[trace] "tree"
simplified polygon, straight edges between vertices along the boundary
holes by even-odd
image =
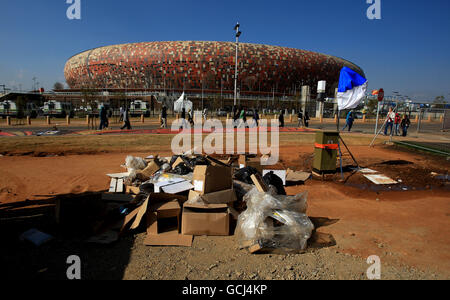
[[[435,108],[444,108],[446,103],[445,98],[444,96],[437,96],[433,102],[434,109]]]
[[[64,88],[64,84],[59,82],[56,82],[53,87],[54,90],[63,90]]]

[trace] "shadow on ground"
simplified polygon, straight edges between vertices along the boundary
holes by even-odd
[[[73,255],[79,256],[81,260],[81,273],[82,279],[92,279],[119,280],[123,278],[124,271],[129,262],[131,249],[134,243],[134,237],[130,235],[121,237],[118,241],[108,245],[90,244],[85,241],[101,229],[101,221],[104,216],[106,207],[102,202],[100,194],[87,193],[78,195],[59,195],[44,201],[28,201],[17,203],[0,205],[0,233],[2,237],[2,247],[0,247],[0,262],[2,266],[2,278],[16,280],[33,280],[37,279],[52,280],[65,280],[68,267],[67,258]],[[33,228],[37,229],[54,237],[52,240],[38,247],[30,242],[19,240],[22,233]]]

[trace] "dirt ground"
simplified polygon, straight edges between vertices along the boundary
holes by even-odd
[[[287,187],[288,195],[308,191],[308,214],[321,227],[317,229],[316,238],[304,254],[268,254],[252,255],[239,248],[235,237],[196,237],[192,248],[151,247],[142,246],[145,233],[139,232],[131,233],[112,246],[85,245],[80,238],[65,238],[43,222],[39,228],[55,235],[58,239],[38,248],[17,241],[18,234],[36,224],[29,220],[17,226],[2,226],[8,245],[0,250],[2,262],[8,272],[2,272],[13,278],[65,279],[66,257],[73,254],[79,255],[82,261],[83,278],[90,279],[366,279],[367,257],[377,255],[381,258],[383,279],[450,279],[450,189],[448,183],[434,177],[431,173],[448,174],[450,163],[442,158],[384,146],[370,147],[354,145],[350,147],[361,166],[369,167],[403,183],[394,188],[376,188],[359,174],[353,174],[345,167],[346,182],[342,182],[338,175],[326,182],[319,179],[308,180],[304,185]],[[97,154],[38,157],[26,155],[16,156],[0,156],[3,177],[0,186],[0,215],[8,216],[21,208],[35,204],[39,207],[45,207],[47,199],[60,195],[76,194],[104,191],[109,185],[108,173],[120,172],[126,155],[147,156],[154,153],[101,153]],[[292,169],[310,171],[313,157],[311,145],[305,146],[286,146],[281,148],[281,164]],[[347,157],[344,162],[344,167],[354,163]],[[162,156],[171,154],[159,152]]]

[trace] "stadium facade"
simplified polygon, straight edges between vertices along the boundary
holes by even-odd
[[[235,43],[227,42],[176,41],[172,42],[150,42],[116,45],[97,48],[83,52],[74,56],[67,61],[64,72],[67,83],[72,90],[89,89],[167,90],[178,91],[206,91],[214,93],[232,92],[234,88],[235,56]],[[239,48],[239,57],[238,61],[239,75],[238,87],[241,94],[279,94],[292,95],[300,90],[300,86],[310,86],[313,91],[320,80],[327,80],[327,91],[331,96],[338,84],[340,69],[346,66],[365,76],[363,70],[355,64],[341,58],[303,50],[274,46],[240,43]]]

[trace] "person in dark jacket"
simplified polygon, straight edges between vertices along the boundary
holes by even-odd
[[[279,118],[280,128],[283,128],[285,126],[284,119],[284,110],[282,110],[280,115]]]
[[[306,111],[304,115],[304,121],[305,127],[309,128],[307,127],[309,127],[310,116],[309,118],[309,113]]]
[[[99,130],[102,130],[108,127],[108,121],[107,112],[106,108],[102,105],[100,111],[100,125]]]
[[[186,121],[186,109],[184,108],[182,108],[181,117],[181,123],[180,130],[181,130],[185,127]]]
[[[167,128],[167,110],[166,106],[163,106],[161,113],[161,128]]]
[[[402,134],[403,137],[406,137],[411,123],[409,117],[405,114],[401,122]]]
[[[123,118],[124,126],[120,129],[122,130],[126,128],[128,129],[126,130],[131,130],[132,128],[130,122],[129,113],[128,108],[125,108],[123,114]]]
[[[300,109],[298,113],[298,126],[299,128],[303,127],[303,113],[301,109]]]
[[[253,118],[256,124],[256,127],[259,127],[259,121],[260,117],[259,116],[258,111],[259,110],[255,109],[253,114]]]

